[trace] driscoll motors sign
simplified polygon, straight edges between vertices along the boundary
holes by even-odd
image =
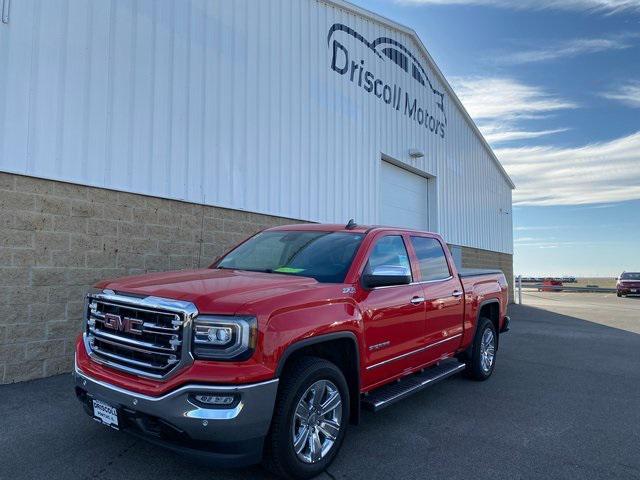
[[[444,139],[446,134],[447,119],[444,109],[444,93],[435,89],[426,71],[416,57],[403,45],[395,40],[385,37],[380,37],[370,41],[351,28],[343,24],[335,23],[329,30],[327,40],[328,46],[331,50],[331,69],[338,74],[346,77],[351,82],[362,88],[367,93],[373,95],[390,107],[403,114],[439,138]],[[346,47],[335,38],[336,32],[343,32],[361,42],[367,47],[382,61],[390,60],[412,78],[416,83],[416,88],[424,88],[431,94],[435,96],[437,111],[433,112],[423,105],[413,93],[406,91],[396,84],[388,82],[378,77],[368,69],[364,59],[354,58]]]

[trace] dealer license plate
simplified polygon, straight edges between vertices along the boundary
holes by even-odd
[[[118,427],[118,414],[116,408],[104,402],[93,399],[93,408],[94,418],[95,418],[102,423],[117,429]]]

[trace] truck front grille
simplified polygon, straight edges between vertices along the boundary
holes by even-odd
[[[100,362],[127,372],[154,378],[164,378],[188,358],[188,340],[185,347],[186,330],[185,325],[189,326],[195,308],[190,304],[149,297],[141,299],[119,295],[98,294],[89,297],[86,312],[85,346],[92,357]]]

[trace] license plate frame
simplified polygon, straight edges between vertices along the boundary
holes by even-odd
[[[96,399],[92,399],[93,419],[102,424],[118,430],[120,429],[120,417],[118,408],[104,401]]]

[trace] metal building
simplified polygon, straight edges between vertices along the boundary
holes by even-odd
[[[346,222],[350,217],[363,224],[399,225],[437,231],[445,237],[458,261],[466,266],[499,267],[512,275],[512,191],[515,187],[414,31],[341,0],[205,0],[157,1],[5,0],[0,34],[0,171],[5,172],[0,189],[3,210],[16,216],[43,215],[44,231],[56,232],[56,224],[76,224],[80,234],[91,235],[100,224],[93,210],[80,218],[73,206],[46,209],[49,196],[65,199],[61,182],[97,188],[73,191],[85,203],[100,205],[101,218],[108,219],[109,192],[124,192],[253,214],[234,218],[257,227],[289,219],[322,222]],[[75,275],[70,269],[123,269],[127,272],[154,269],[135,258],[97,265],[93,260],[100,248],[72,242],[76,231],[66,232],[71,236],[59,246],[60,251],[82,256],[84,264],[65,265],[53,249],[41,266],[65,270],[66,280]],[[189,224],[170,225],[181,239],[196,246],[160,252],[168,258],[194,254],[194,260],[166,266],[201,264],[220,248],[202,249],[209,231],[191,239],[183,231],[198,224],[198,217]],[[102,246],[105,253],[129,230],[118,223],[134,224],[148,220],[134,212],[115,219]],[[150,249],[159,249],[169,241],[147,225],[143,230]],[[219,238],[223,245],[251,232],[249,227]],[[39,259],[38,231],[34,229],[27,245]],[[15,251],[3,262],[14,267],[27,254]],[[227,232],[224,222],[209,226],[214,234]],[[30,194],[22,206],[15,192]],[[26,249],[18,240],[6,248]],[[30,184],[28,178],[48,179]],[[148,255],[141,247],[133,254]],[[15,218],[8,228],[17,231]],[[39,268],[35,259],[28,268]]]

